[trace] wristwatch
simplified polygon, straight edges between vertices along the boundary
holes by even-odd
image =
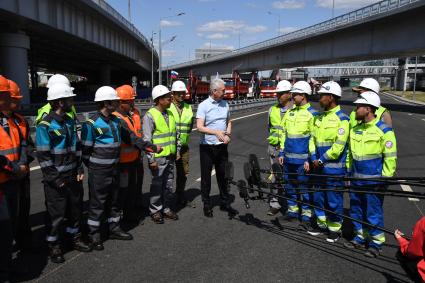
[[[319,159],[318,162],[319,165],[322,166],[323,166],[324,162],[323,164],[322,160]]]

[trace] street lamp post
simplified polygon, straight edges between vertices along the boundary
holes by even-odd
[[[280,28],[281,30],[280,18],[280,14],[271,12],[271,11],[266,12],[270,15],[273,15],[278,17],[278,35],[279,37],[281,33]]]
[[[154,62],[153,64],[154,58],[154,49],[153,38],[156,33],[153,31],[152,30],[151,45],[152,50],[151,55],[151,88],[153,88],[154,84]]]
[[[180,16],[185,15],[185,12],[181,12],[175,15],[164,17],[160,18],[159,29],[159,50],[159,84],[162,84],[162,50],[161,33],[161,23],[163,19],[169,18],[176,17]]]

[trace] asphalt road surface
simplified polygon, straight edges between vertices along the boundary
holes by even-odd
[[[381,256],[375,260],[364,257],[362,252],[348,250],[343,247],[342,240],[335,244],[328,244],[323,237],[314,237],[296,230],[296,224],[282,222],[280,227],[274,224],[273,218],[266,215],[267,203],[262,201],[251,201],[251,209],[246,209],[235,188],[231,190],[235,198],[233,206],[241,213],[235,219],[229,220],[226,213],[219,210],[217,196],[213,219],[204,217],[200,197],[200,187],[199,134],[195,131],[191,135],[190,150],[190,174],[187,184],[187,196],[195,202],[196,208],[186,207],[179,211],[180,221],[168,221],[163,225],[154,225],[146,215],[144,223],[130,230],[135,239],[127,242],[112,240],[105,242],[105,251],[86,254],[72,251],[66,253],[66,263],[59,265],[49,262],[44,241],[45,234],[43,222],[45,208],[41,173],[35,162],[31,173],[32,197],[31,220],[34,237],[33,241],[34,253],[15,256],[15,265],[20,274],[17,278],[21,281],[33,280],[43,282],[171,282],[315,282],[410,282],[395,258],[397,242],[389,234]],[[391,109],[398,142],[398,176],[425,176],[425,149],[423,145],[425,137],[425,108],[411,105],[382,96],[383,105]],[[234,119],[232,141],[229,147],[230,159],[235,164],[235,180],[243,178],[243,164],[251,153],[257,154],[263,167],[267,167],[266,139],[267,135],[266,121],[267,107],[241,111],[232,113]],[[425,212],[424,201],[413,201],[403,198],[386,197],[384,204],[385,226],[390,229],[399,228],[409,235],[413,225]],[[351,111],[354,96],[346,91],[342,104],[347,114]],[[150,181],[150,173],[146,169],[143,189],[146,206]],[[346,222],[344,226],[344,235],[350,234],[351,224]],[[216,180],[212,177],[213,195],[218,195]],[[345,198],[345,209],[349,208],[348,197]],[[393,189],[402,190],[398,184]],[[413,192],[422,189],[412,187]],[[312,104],[319,110],[318,103]],[[85,191],[87,197],[87,185]]]

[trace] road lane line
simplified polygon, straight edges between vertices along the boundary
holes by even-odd
[[[400,184],[402,190],[406,192],[413,192],[413,191],[409,185]],[[410,201],[418,202],[420,200],[416,198],[408,198],[409,202]]]
[[[250,117],[266,113],[268,113],[268,111],[261,111],[263,112],[259,112],[252,114],[240,117],[238,117],[230,120],[234,121]],[[35,167],[31,167],[30,170],[31,171],[40,169],[40,166],[33,166]],[[193,132],[198,130],[199,129],[195,128],[191,130],[193,131]],[[214,173],[215,175],[215,170]],[[200,182],[200,177],[199,180]]]

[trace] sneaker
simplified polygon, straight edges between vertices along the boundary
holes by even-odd
[[[338,241],[340,237],[340,234],[338,233],[339,232],[329,231],[326,241],[330,243],[334,243]]]
[[[51,262],[55,263],[60,264],[65,262],[65,259],[63,255],[62,249],[58,246],[53,246],[51,247],[50,248],[50,258]]]
[[[349,249],[364,249],[364,245],[361,244],[353,240],[352,241],[346,242],[342,245],[345,247]]]
[[[318,227],[314,228],[310,225],[310,227],[311,228],[307,229],[307,233],[313,236],[318,236],[324,234],[325,230]]]
[[[151,217],[152,221],[156,224],[162,224],[164,223],[164,219],[161,212],[157,212],[151,215]]]
[[[364,256],[371,258],[375,258],[379,256],[380,254],[380,249],[379,249],[375,247],[369,247],[365,253],[364,252]]]
[[[266,215],[273,216],[279,213],[280,211],[280,209],[272,207],[270,207],[267,213],[268,214]]]

